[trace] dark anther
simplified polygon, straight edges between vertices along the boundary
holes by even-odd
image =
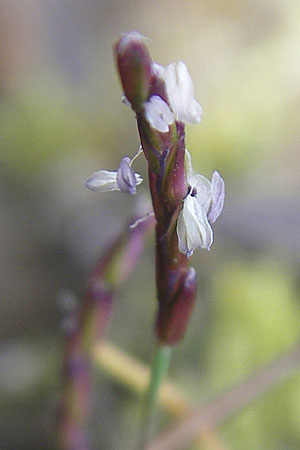
[[[188,185],[188,188],[186,196],[183,198],[185,198],[190,194],[191,190],[192,189],[190,185]]]
[[[193,197],[195,197],[197,194],[197,190],[195,186],[192,190],[191,195]]]

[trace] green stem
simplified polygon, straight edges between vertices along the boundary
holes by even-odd
[[[167,372],[170,358],[171,350],[171,346],[162,345],[158,343],[152,361],[149,385],[145,397],[143,406],[141,432],[140,444],[138,450],[142,450],[145,446],[151,434],[153,427],[160,385],[164,377]]]

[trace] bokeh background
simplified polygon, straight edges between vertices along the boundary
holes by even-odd
[[[121,90],[112,55],[112,44],[123,32],[135,29],[150,38],[149,46],[153,59],[164,65],[180,59],[187,64],[194,80],[196,96],[204,109],[203,124],[187,127],[187,146],[192,154],[196,170],[209,176],[216,167],[226,181],[227,194],[225,210],[215,227],[215,241],[211,252],[196,252],[191,261],[197,270],[199,287],[197,305],[185,339],[174,352],[170,376],[190,398],[200,405],[291,347],[299,339],[300,317],[299,289],[300,159],[299,149],[300,97],[300,6],[293,0],[173,0],[142,1],[126,0],[40,0],[32,2],[14,0],[1,2],[0,25],[0,187],[1,294],[0,313],[0,448],[4,450],[54,450],[53,425],[59,389],[63,336],[57,299],[65,295],[82,296],[87,278],[99,254],[122,227],[138,201],[147,202],[147,183],[139,189],[139,199],[116,193],[100,194],[87,191],[83,183],[96,169],[116,169],[121,156],[134,154],[139,145],[133,113],[121,103]],[[295,450],[300,448],[300,379],[297,373],[291,379],[221,427],[218,432],[229,450]],[[147,363],[151,355],[153,319],[155,311],[153,236],[148,242],[138,267],[119,293],[109,334],[110,341]],[[93,430],[98,449],[132,449],[138,414],[137,398],[98,371],[97,414]],[[141,157],[135,168],[146,177],[146,164]]]

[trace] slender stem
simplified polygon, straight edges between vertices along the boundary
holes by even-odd
[[[141,435],[140,439],[139,450],[143,449],[147,442],[151,434],[154,423],[154,420],[160,385],[168,369],[171,351],[171,346],[162,345],[158,343],[153,357],[151,369],[149,385],[145,397],[143,407],[142,416]]]

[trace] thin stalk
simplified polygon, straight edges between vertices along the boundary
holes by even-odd
[[[139,450],[143,449],[147,442],[152,432],[158,399],[159,391],[162,381],[168,369],[171,351],[171,346],[162,345],[158,343],[153,358],[151,368],[149,384],[145,397],[143,405],[142,417],[141,434],[139,444]]]

